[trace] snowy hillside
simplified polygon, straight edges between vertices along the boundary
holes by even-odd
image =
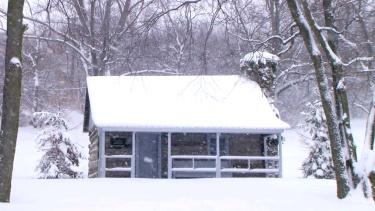
[[[33,141],[38,131],[32,127],[20,128],[15,161],[11,200],[11,204],[0,204],[0,211],[47,210],[139,210],[143,211],[156,210],[164,211],[169,210],[192,210],[196,211],[205,210],[241,210],[338,210],[374,210],[375,205],[372,201],[363,199],[359,192],[344,200],[337,199],[335,181],[331,180],[302,179],[299,168],[307,152],[300,143],[298,130],[290,130],[285,133],[286,141],[283,145],[283,179],[250,178],[232,179],[199,179],[177,180],[155,179],[89,179],[55,180],[43,180],[35,179],[35,169],[38,153]],[[68,119],[72,128],[71,134],[83,147],[88,145],[88,135],[81,132],[83,116],[72,111]],[[356,140],[363,141],[364,120],[354,120],[353,130]]]

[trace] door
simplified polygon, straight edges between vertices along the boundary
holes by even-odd
[[[135,154],[136,162],[135,173],[137,178],[161,178],[161,138],[160,134],[156,133],[136,133],[136,156]]]

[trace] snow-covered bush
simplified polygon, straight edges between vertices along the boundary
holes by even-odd
[[[278,118],[280,118],[279,112],[275,105],[275,99],[274,101],[275,96],[276,78],[276,72],[279,60],[279,57],[273,54],[266,52],[259,51],[255,51],[247,54],[240,60],[240,65],[241,71],[245,72],[246,75],[252,80],[258,83],[262,91],[265,95],[273,111]]]
[[[57,123],[57,121],[63,121],[59,123],[58,124],[62,125],[67,128],[68,128],[68,123],[62,118],[60,113],[54,114],[56,113],[46,112],[34,112],[30,119],[30,125],[31,125],[35,128],[42,128],[46,126],[49,126],[53,124]]]
[[[309,150],[309,154],[307,158],[303,161],[302,167],[303,173],[305,178],[312,176],[319,179],[334,179],[335,175],[332,158],[327,126],[326,118],[320,101],[315,101],[315,102],[307,104],[308,109],[308,113],[301,113],[305,118],[306,125],[304,126],[305,131],[309,133],[311,137],[303,137],[302,142],[306,145]]]
[[[36,168],[38,178],[48,179],[53,178],[83,178],[84,174],[80,164],[80,160],[87,159],[83,151],[83,147],[79,145],[71,138],[67,132],[68,128],[67,122],[62,118],[60,114],[56,114],[47,112],[37,112],[33,114],[33,119],[35,119],[41,127],[45,126],[45,129],[40,132],[35,140],[36,145],[40,151],[44,152],[44,154],[40,160]]]
[[[275,90],[276,71],[279,59],[276,55],[266,52],[257,51],[246,54],[240,61],[240,66],[241,70],[245,72],[252,80],[258,83],[262,90],[266,95],[268,97],[273,98]]]

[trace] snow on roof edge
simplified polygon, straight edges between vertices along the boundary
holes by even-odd
[[[279,128],[226,128],[204,127],[206,128],[200,127],[195,128],[191,127],[145,127],[123,126],[117,127],[109,126],[105,126],[101,125],[103,126],[98,126],[104,131],[135,132],[154,132],[169,133],[167,132],[176,133],[226,133],[249,134],[277,134],[281,133],[290,128],[291,127]]]

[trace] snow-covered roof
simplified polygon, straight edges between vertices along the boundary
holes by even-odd
[[[165,132],[211,132],[234,133],[277,133],[289,128],[288,124],[278,119],[273,112],[267,100],[256,83],[244,77],[230,75],[232,76],[104,76],[88,77],[87,82],[91,111],[91,117],[94,124],[99,127],[108,130]]]

